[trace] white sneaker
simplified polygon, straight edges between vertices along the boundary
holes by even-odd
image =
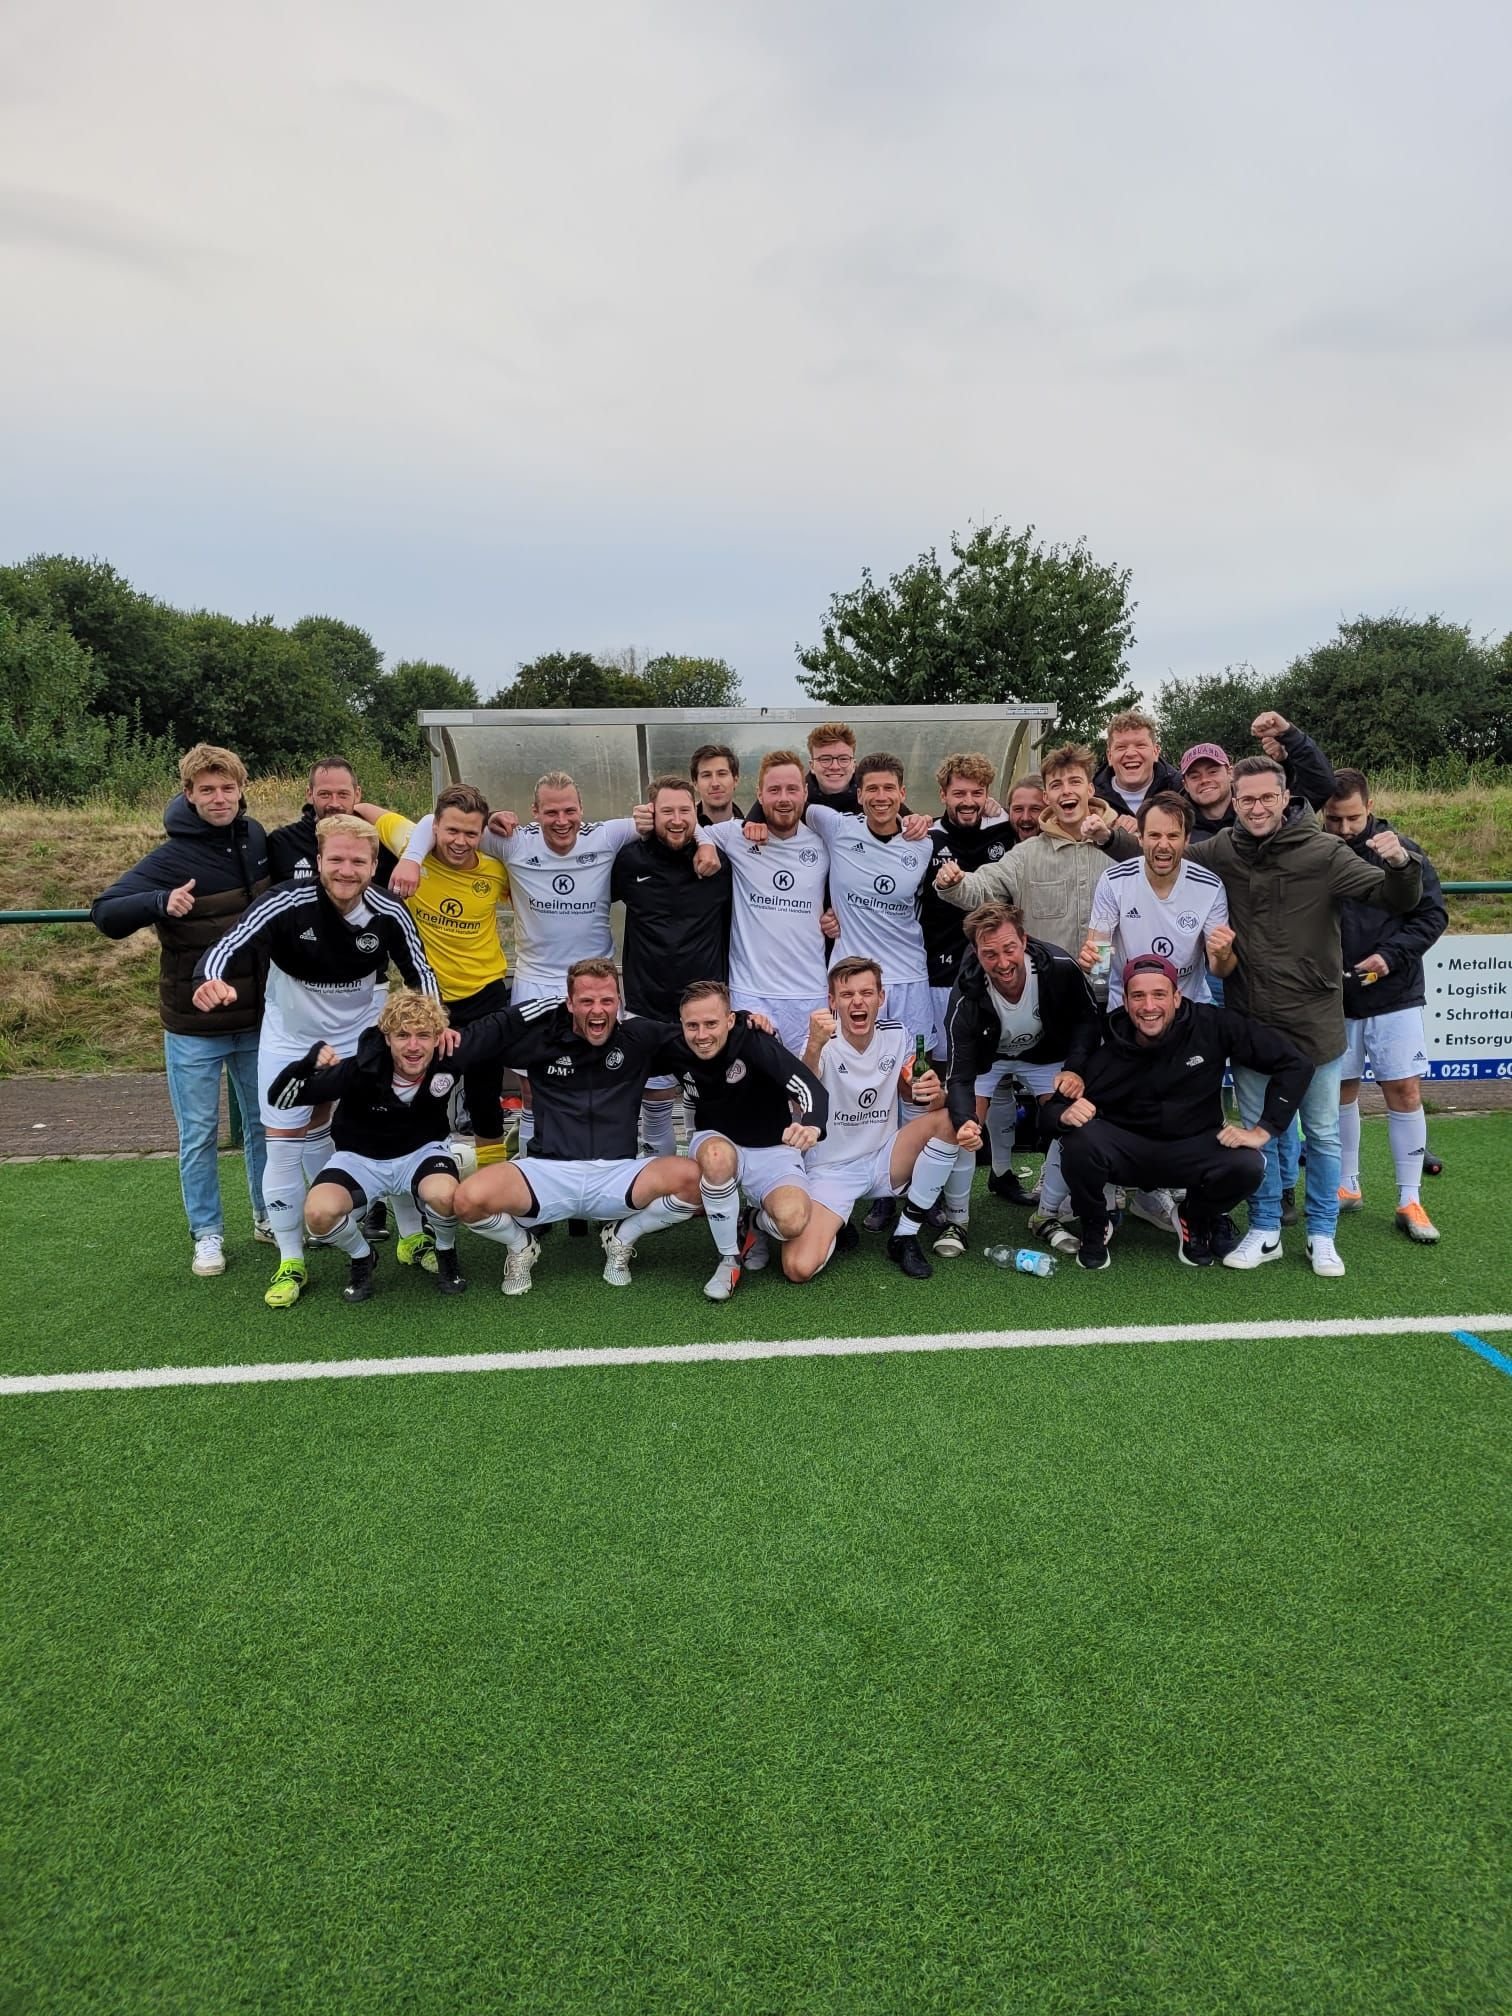
[[[1316,1275],[1327,1277],[1343,1277],[1346,1271],[1345,1263],[1337,1251],[1333,1236],[1315,1235],[1308,1238],[1306,1244],[1307,1256]]]
[[[1130,1197],[1126,1207],[1127,1214],[1162,1231],[1179,1237],[1180,1231],[1179,1215],[1174,1198],[1168,1189],[1138,1190]]]
[[[632,1279],[629,1263],[635,1257],[635,1245],[621,1242],[613,1225],[606,1225],[601,1232],[601,1244],[606,1257],[603,1278],[606,1284],[618,1288],[631,1285]]]
[[[951,1221],[946,1223],[933,1243],[932,1250],[936,1256],[947,1259],[959,1258],[967,1251],[968,1241],[966,1224]]]
[[[276,1243],[269,1220],[266,1216],[254,1218],[253,1235],[256,1243],[272,1244]]]
[[[1222,1264],[1226,1267],[1243,1270],[1253,1269],[1265,1263],[1282,1257],[1282,1242],[1279,1230],[1251,1229],[1223,1259]]]
[[[541,1246],[532,1235],[522,1248],[507,1251],[501,1289],[505,1296],[518,1296],[530,1292],[532,1271],[540,1256]]]
[[[715,1272],[705,1284],[703,1291],[707,1298],[714,1301],[725,1301],[732,1297],[741,1277],[742,1268],[740,1260],[734,1256],[721,1256]]]
[[[206,1234],[195,1240],[191,1272],[201,1277],[219,1276],[225,1272],[225,1264],[222,1234]]]

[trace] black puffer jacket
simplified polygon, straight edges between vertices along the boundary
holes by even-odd
[[[1404,915],[1389,914],[1373,904],[1347,901],[1340,908],[1340,928],[1344,970],[1344,1007],[1347,1020],[1362,1019],[1426,1003],[1422,956],[1447,930],[1448,916],[1438,875],[1418,843],[1398,834],[1404,847],[1421,866],[1423,894],[1415,907]],[[1369,866],[1376,861],[1365,845],[1372,835],[1388,828],[1372,816],[1363,831],[1345,844]],[[1353,969],[1357,963],[1374,953],[1385,957],[1390,971],[1369,985]]]
[[[267,957],[257,946],[242,952],[224,976],[238,988],[235,1003],[203,1014],[192,1007],[195,968],[202,955],[225,935],[269,883],[268,848],[263,826],[247,816],[244,802],[231,826],[211,826],[180,794],[163,814],[167,839],[94,900],[90,917],[103,934],[118,940],[150,926],[155,930],[161,947],[159,984],[160,1016],[166,1031],[197,1036],[236,1033],[257,1028],[261,1022]],[[193,908],[181,919],[167,915],[168,894],[192,879],[195,883]]]
[[[316,828],[319,822],[313,805],[307,802],[303,807],[299,819],[269,832],[267,838],[271,879],[276,884],[295,878],[314,880],[317,872],[316,866],[318,847]],[[374,883],[385,890],[397,859],[390,850],[380,844]]]

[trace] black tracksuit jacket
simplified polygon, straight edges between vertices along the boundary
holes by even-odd
[[[1280,1034],[1235,1011],[1183,1000],[1167,1033],[1156,1045],[1139,1042],[1125,1008],[1110,1015],[1103,1044],[1080,1070],[1085,1096],[1096,1108],[1098,1118],[1142,1136],[1166,1142],[1219,1131],[1226,1123],[1222,1095],[1225,1066],[1229,1059],[1270,1076],[1261,1122],[1275,1137],[1286,1130],[1312,1078],[1314,1065]],[[1070,1101],[1057,1094],[1045,1107],[1045,1122],[1056,1129]]]
[[[1420,863],[1424,891],[1417,905],[1405,915],[1392,915],[1375,905],[1346,900],[1340,908],[1340,931],[1344,969],[1344,1011],[1347,1019],[1356,1020],[1426,1004],[1423,955],[1446,932],[1448,916],[1438,875],[1418,843],[1397,834],[1402,844]],[[1372,835],[1391,828],[1372,816],[1361,834],[1346,843],[1369,866],[1378,863],[1366,844]],[[1390,972],[1370,985],[1352,970],[1357,962],[1376,952],[1386,958]]]
[[[942,863],[955,860],[969,873],[1003,857],[1015,843],[1014,827],[1006,819],[984,826],[962,827],[942,817],[928,834],[932,858],[919,887],[919,918],[925,944],[928,980],[931,987],[952,987],[969,944],[964,934],[965,911],[937,896],[932,885]]]
[[[299,819],[268,832],[267,840],[271,879],[276,884],[295,878],[313,881],[317,873],[318,844],[316,830],[318,820],[313,805],[306,802]],[[380,843],[374,883],[385,890],[397,857]]]
[[[624,846],[615,857],[610,880],[611,899],[624,903],[623,979],[625,1004],[635,1014],[676,1021],[683,989],[697,979],[727,980],[732,879],[723,857],[717,874],[701,878],[693,872],[694,846],[674,850],[651,834]]]
[[[775,1037],[752,1026],[744,1013],[737,1010],[734,1027],[723,1049],[710,1061],[697,1058],[681,1037],[668,1054],[681,1053],[681,1060],[667,1066],[678,1074],[693,1111],[694,1127],[719,1132],[737,1146],[757,1148],[778,1145],[786,1128],[794,1122],[793,1104],[800,1124],[815,1126],[823,1137],[828,1120],[828,1098],[821,1081]]]
[[[1040,1015],[1043,1029],[1041,1040],[1014,1062],[1049,1063],[1064,1060],[1066,1069],[1081,1075],[1098,1042],[1097,1006],[1080,966],[1058,946],[1032,938],[1027,941],[1027,955],[1038,978]],[[976,1117],[975,1080],[997,1060],[1002,1025],[989,997],[990,983],[973,950],[968,950],[947,1007],[947,1106],[956,1127]]]
[[[408,984],[439,999],[439,987],[425,957],[418,931],[405,905],[387,892],[370,887],[363,899],[370,913],[367,924],[355,924],[338,910],[319,881],[295,881],[274,887],[258,899],[197,964],[194,979],[232,979],[232,964],[246,946],[259,945],[272,963],[292,979],[314,987],[353,984],[373,975],[384,975],[392,959]]]

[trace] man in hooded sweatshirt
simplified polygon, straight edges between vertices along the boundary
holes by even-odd
[[[186,752],[179,765],[182,790],[163,815],[166,840],[94,900],[91,919],[106,936],[121,940],[151,925],[160,943],[159,998],[168,1086],[178,1132],[181,1190],[193,1244],[192,1272],[210,1277],[224,1273],[224,1229],[217,1160],[220,1087],[223,1070],[232,1082],[243,1121],[245,1162],[256,1239],[271,1240],[262,1198],[266,1140],[259,1116],[257,1061],[267,961],[259,947],[248,947],[228,969],[237,993],[232,1004],[205,1015],[194,1008],[195,965],[270,885],[265,829],[246,814],[244,765],[232,751],[202,742]]]
[[[967,873],[957,861],[942,864],[933,878],[933,893],[968,912],[991,900],[1013,905],[1023,913],[1027,936],[1057,946],[1075,959],[1086,936],[1095,888],[1109,860],[1139,857],[1138,839],[1113,825],[1114,810],[1094,793],[1095,754],[1082,744],[1068,744],[1053,750],[1042,760],[1041,773],[1047,804],[1037,837],[1019,841],[1005,857]]]

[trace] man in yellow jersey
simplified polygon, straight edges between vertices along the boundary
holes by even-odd
[[[506,961],[497,926],[497,907],[509,898],[509,875],[503,864],[479,851],[490,807],[478,789],[461,783],[444,789],[435,803],[432,848],[423,861],[418,889],[406,899],[453,1026],[460,1029],[509,1005]],[[477,1065],[463,1074],[464,1091],[475,1134],[479,1167],[503,1161],[502,1062],[497,1060]],[[384,846],[402,856],[414,823],[369,802],[361,812],[376,827]]]

